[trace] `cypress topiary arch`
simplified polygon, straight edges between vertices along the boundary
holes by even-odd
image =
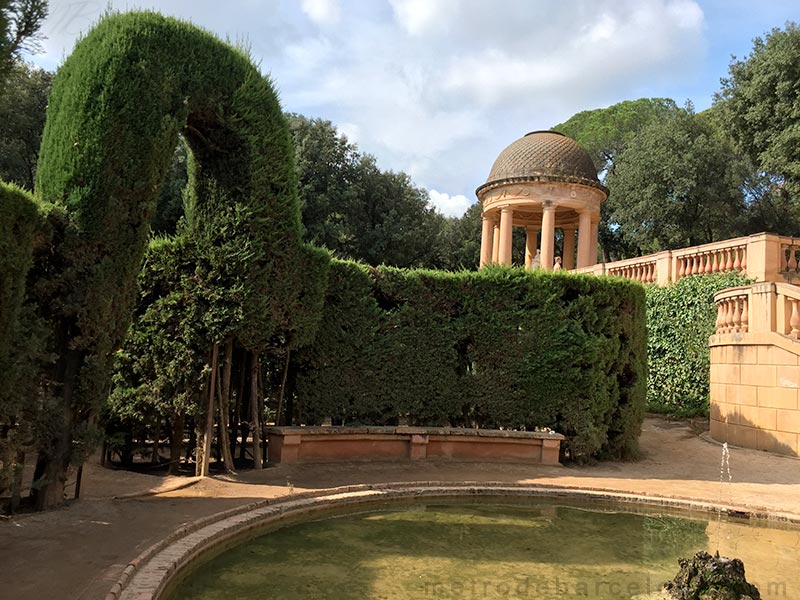
[[[181,133],[192,151],[187,201],[192,210],[187,225],[195,239],[212,247],[219,235],[241,251],[235,273],[242,283],[239,301],[242,343],[256,345],[270,335],[270,315],[280,314],[288,291],[280,286],[260,288],[247,282],[277,280],[283,266],[291,264],[299,250],[300,217],[289,132],[273,86],[245,54],[192,25],[147,11],[106,16],[74,49],[54,78],[38,166],[35,194],[40,200],[62,206],[68,217],[56,250],[36,265],[47,283],[39,286],[39,304],[53,328],[57,360],[52,378],[65,423],[41,456],[36,475],[44,482],[38,501],[40,508],[61,502],[66,470],[77,447],[76,440],[107,394],[112,356],[125,336],[136,295],[136,282],[160,186]]]

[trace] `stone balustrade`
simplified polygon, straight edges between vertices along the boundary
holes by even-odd
[[[791,282],[800,281],[800,238],[795,238],[766,233],[751,235],[677,250],[665,251],[654,254],[581,268],[572,272],[619,276],[647,284],[651,283],[662,286],[691,275],[706,274],[735,271],[741,272],[756,281]]]
[[[673,251],[674,269],[674,281],[690,275],[705,274],[732,271],[742,271],[747,272],[747,243],[739,243],[743,238],[738,238],[719,243],[700,246]]]
[[[718,310],[716,325],[716,334],[745,333],[773,333],[800,340],[800,287],[788,283],[763,282],[756,284],[726,289],[715,294],[714,300]]]
[[[715,300],[718,310],[715,332],[719,334],[728,333],[744,333],[748,331],[748,315],[750,286],[741,286],[743,287],[730,288],[715,295]]]
[[[708,340],[711,351],[710,394],[710,433],[714,439],[741,446],[800,456],[800,287],[789,283],[768,281],[724,290],[714,295],[718,311],[715,334]],[[779,268],[783,273],[790,257],[790,252],[785,252],[787,259]]]

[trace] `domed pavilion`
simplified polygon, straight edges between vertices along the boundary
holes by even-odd
[[[608,196],[608,189],[600,183],[591,157],[576,141],[555,131],[534,131],[513,142],[501,152],[495,162],[485,183],[476,189],[476,194],[482,205],[481,267],[491,263],[511,265],[512,227],[521,227],[527,230],[525,268],[531,268],[538,249],[541,267],[548,270],[554,269],[555,233],[557,228],[563,231],[563,247],[562,266],[568,270],[594,265],[597,261],[598,225],[600,218],[600,205]],[[577,264],[575,258],[576,232],[577,236]],[[541,247],[536,246],[541,231]]]

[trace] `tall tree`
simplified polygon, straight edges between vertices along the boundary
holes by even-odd
[[[44,124],[48,97],[52,80],[52,74],[46,71],[29,65],[19,60],[14,60],[3,87],[4,91],[0,96],[0,179],[13,183],[32,191],[34,184],[36,167]]]
[[[332,122],[320,119],[310,119],[298,114],[288,114],[288,120],[294,145],[304,236],[310,242],[327,248],[338,254],[348,255],[354,233],[348,217],[356,200],[356,192],[353,186],[358,168],[359,155],[356,148],[344,135],[340,135]]]
[[[654,121],[673,115],[679,110],[674,100],[667,98],[642,98],[637,100],[621,102],[605,108],[590,110],[578,113],[563,123],[552,128],[574,139],[589,152],[602,178],[606,173],[614,171],[615,159],[642,128]]]
[[[39,30],[48,13],[48,0],[0,0],[0,81],[2,81],[13,66],[13,61],[19,58],[20,52],[25,50],[32,51],[36,50],[39,37]]]
[[[679,109],[674,100],[667,98],[643,98],[631,101],[624,101],[608,107],[581,112],[552,128],[574,139],[588,151],[598,170],[599,177],[603,180],[615,172],[617,159],[641,130],[653,122],[669,118],[675,115]],[[599,225],[599,239],[606,261],[615,260],[635,255],[637,250],[612,221],[610,216],[612,201],[604,204],[601,208],[601,221]]]
[[[755,38],[751,55],[743,60],[733,60],[729,67],[729,77],[722,80],[722,88],[714,100],[721,110],[722,118],[734,139],[764,173],[774,176],[774,184],[796,199],[800,193],[800,27],[790,21],[783,30],[775,28],[763,38]]]
[[[744,198],[740,187],[747,173],[729,142],[720,137],[706,120],[695,115],[688,107],[670,118],[655,121],[641,130],[617,159],[615,170],[606,180],[611,192],[608,202],[609,224],[623,233],[626,242],[636,247],[640,254],[701,244],[727,238],[739,233],[741,215],[744,210]]]
[[[462,269],[475,270],[479,267],[482,220],[482,208],[479,202],[469,207],[461,217],[451,217],[446,219],[440,235],[439,246],[439,268],[456,271]]]
[[[437,267],[437,240],[444,223],[444,217],[430,206],[427,192],[415,186],[407,174],[381,170],[373,156],[361,153],[328,121],[289,114],[290,129],[295,149],[295,157],[306,240],[327,247],[339,257],[357,259],[373,265],[384,263],[401,267]]]

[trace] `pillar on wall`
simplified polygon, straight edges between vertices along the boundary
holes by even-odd
[[[530,269],[532,265],[532,261],[536,254],[538,241],[538,228],[529,225],[526,229],[526,241],[525,264],[525,269]]]
[[[494,222],[487,215],[483,215],[482,222],[481,248],[480,261],[480,266],[481,268],[492,262],[494,230]]]
[[[513,210],[509,207],[505,207],[501,209],[500,226],[500,237],[499,246],[498,263],[507,266],[511,265],[512,242],[513,224]]]
[[[499,222],[494,222],[493,229],[493,238],[491,260],[492,263],[497,264],[499,257],[500,235],[500,231]]]
[[[591,214],[587,208],[579,213],[578,244],[578,253],[577,268],[579,269],[584,267],[591,266],[591,253],[590,249],[592,238],[591,225],[592,227]]]
[[[597,264],[598,248],[598,240],[599,218],[599,214],[596,220],[592,219],[592,228],[591,226],[592,235],[591,248],[590,265],[594,265]]]
[[[575,268],[575,228],[563,228],[563,240],[562,267],[566,270],[571,270]]]
[[[541,254],[541,264],[543,269],[552,271],[554,262],[555,222],[555,207],[551,201],[545,201],[543,204],[542,227]]]

